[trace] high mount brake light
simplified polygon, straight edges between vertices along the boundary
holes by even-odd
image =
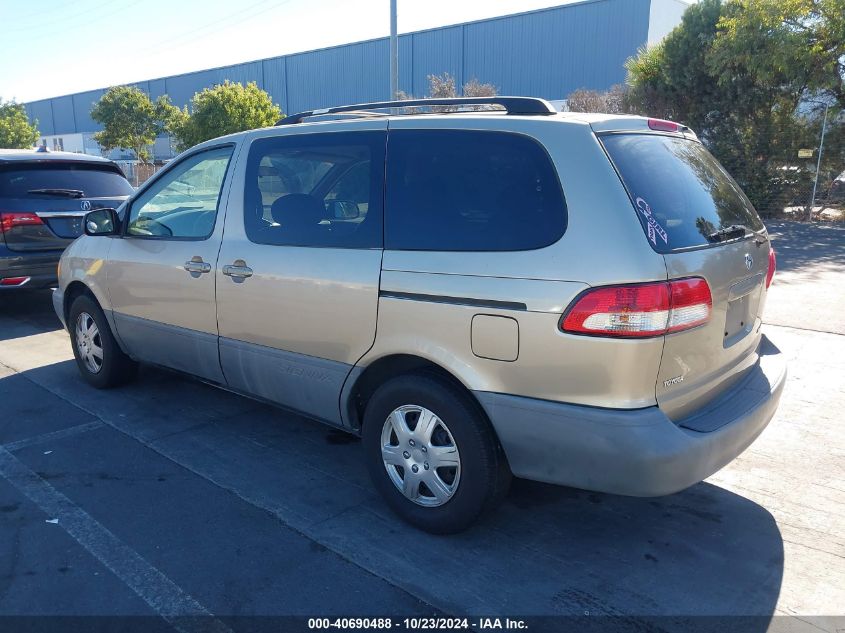
[[[637,338],[650,337],[687,330],[709,321],[712,309],[712,299],[709,286],[704,279],[695,277],[671,281],[621,286],[601,287],[589,290],[580,296],[564,315],[559,328],[565,332],[598,336]]]
[[[774,275],[776,271],[776,256],[774,248],[770,247],[768,262],[768,266],[765,285],[768,290],[772,282]]]
[[[648,127],[654,131],[678,132],[681,130],[681,126],[677,123],[671,121],[659,119],[650,119],[648,121]]]
[[[25,212],[0,212],[0,234],[5,233],[16,227],[23,226],[41,225],[43,223],[39,216],[33,213]]]

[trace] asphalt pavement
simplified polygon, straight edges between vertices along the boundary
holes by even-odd
[[[845,317],[845,228],[782,223],[771,226],[781,266],[766,307],[765,332],[790,358],[790,376],[777,417],[749,450],[709,480],[668,498],[632,499],[517,480],[501,509],[461,535],[442,537],[423,534],[399,522],[370,488],[359,442],[316,423],[159,369],[144,367],[135,383],[113,391],[95,391],[79,379],[67,336],[52,313],[48,292],[0,298],[0,615],[149,615],[166,628],[191,629],[184,616],[202,616],[203,627],[226,631],[236,616],[321,615],[612,616],[615,623],[643,630],[631,616],[674,616],[653,625],[659,629],[688,628],[690,616],[745,615],[752,630],[845,630]]]

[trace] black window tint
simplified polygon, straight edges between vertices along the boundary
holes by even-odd
[[[116,167],[108,164],[97,164],[50,162],[39,163],[0,165],[0,197],[12,198],[45,197],[46,194],[38,193],[38,189],[70,189],[83,191],[82,197],[109,197],[130,195],[133,191],[132,187]]]
[[[635,206],[648,240],[656,252],[667,253],[679,249],[707,245],[712,241],[707,237],[720,229],[735,225],[744,225],[755,231],[762,230],[763,224],[750,202],[735,182],[701,143],[692,140],[655,134],[610,134],[602,137],[602,142],[616,167]]]
[[[380,248],[382,244],[382,210],[385,132],[342,132],[307,135],[294,135],[260,139],[252,144],[247,162],[244,213],[245,229],[249,239],[259,244],[343,248]]]
[[[567,220],[566,207],[556,171],[546,150],[538,143],[527,136],[499,132],[452,130],[391,130],[388,144],[385,237],[385,248],[399,250],[464,251],[514,251],[541,248],[556,242],[564,233]]]

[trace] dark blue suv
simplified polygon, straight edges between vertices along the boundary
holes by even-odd
[[[0,150],[0,292],[23,288],[41,288],[55,285],[57,264],[63,251],[83,230],[83,217],[89,210],[102,207],[116,208],[134,191],[117,164],[102,158],[80,154],[29,150]]]

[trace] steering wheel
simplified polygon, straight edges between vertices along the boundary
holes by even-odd
[[[170,228],[154,219],[149,217],[139,217],[129,228],[129,233],[138,235],[158,237],[169,237],[174,234]]]

